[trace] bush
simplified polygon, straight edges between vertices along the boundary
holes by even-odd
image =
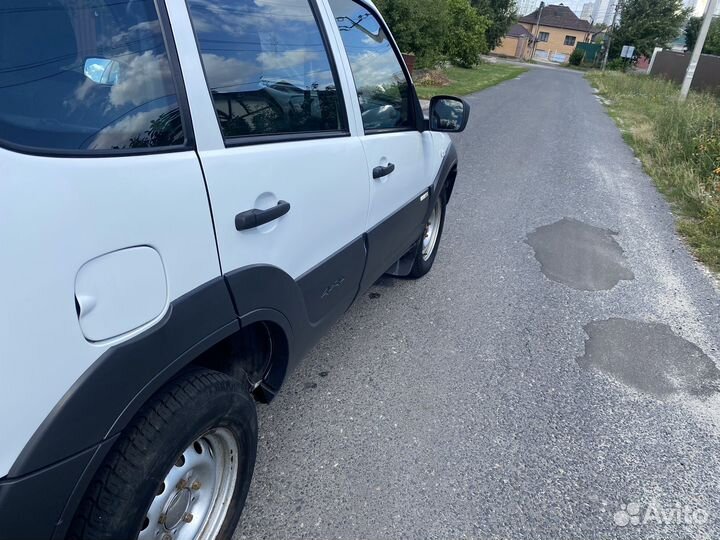
[[[446,0],[376,0],[376,4],[393,34],[402,52],[416,54],[416,68],[434,68],[443,58],[443,44],[448,27]]]
[[[376,0],[375,4],[382,13],[402,52],[416,54],[417,68],[434,68],[441,60],[449,60],[463,67],[470,67],[478,63],[479,55],[488,50],[486,35],[491,21],[471,5],[469,0]]]
[[[485,17],[480,15],[477,10],[470,5],[469,0],[446,0],[449,29],[444,42],[443,52],[450,61],[458,66],[469,68],[479,63],[479,56],[488,50],[485,33],[491,22]]]
[[[627,69],[627,60],[620,58],[615,58],[607,63],[606,68],[612,71],[620,71],[625,72]]]
[[[585,52],[578,48],[575,48],[569,58],[569,64],[575,66],[580,66],[583,61],[585,56]]]

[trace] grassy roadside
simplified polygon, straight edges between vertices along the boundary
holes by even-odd
[[[609,111],[621,130],[626,141],[632,146],[647,172],[671,203],[678,217],[679,231],[685,236],[699,259],[716,272],[720,272],[720,101],[712,95],[692,93],[684,104],[678,101],[679,88],[674,84],[645,76],[628,75],[617,72],[593,72],[586,76],[608,102]]]
[[[435,95],[446,94],[461,96],[479,91],[516,77],[528,69],[504,64],[480,64],[479,66],[469,69],[452,66],[443,70],[443,75],[449,80],[449,84],[424,86],[421,79],[416,86],[418,96],[422,99],[429,99]]]

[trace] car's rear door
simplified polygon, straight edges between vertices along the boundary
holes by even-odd
[[[83,451],[105,436],[108,426],[102,422],[117,417],[127,405],[124,393],[134,396],[148,381],[142,378],[158,359],[139,356],[121,368],[127,375],[120,380],[108,380],[97,410],[87,411],[88,419],[54,445],[21,450],[52,410],[70,414],[69,390],[106,352],[171,318],[175,301],[220,276],[210,212],[200,165],[194,150],[179,74],[175,68],[172,40],[162,11],[152,2],[105,0],[4,0],[0,12],[0,299],[0,412],[0,475],[19,475]],[[182,348],[184,336],[168,336],[164,350]],[[43,434],[53,433],[46,423]]]
[[[371,198],[367,224],[368,234],[368,261],[363,285],[368,286],[392,265],[419,237],[422,231],[429,201],[427,195],[428,189],[432,182],[432,135],[419,129],[422,124],[421,114],[412,83],[397,48],[383,22],[372,7],[361,1],[349,0],[326,0],[335,23],[334,34],[343,52],[343,61],[350,86],[355,89],[347,99],[358,113],[358,131],[362,132],[361,140],[367,157]]]
[[[237,290],[232,284],[245,269],[261,267],[279,270],[296,282],[302,291],[308,322],[314,326],[345,310],[356,295],[366,256],[364,237],[369,197],[366,161],[351,114],[349,119],[334,62],[315,0],[260,1],[256,0],[188,0],[188,11],[172,5],[170,11],[191,106],[199,154],[204,171],[213,212],[221,265],[240,304],[249,295],[258,296],[257,290]],[[261,280],[256,287],[272,287],[271,282]]]

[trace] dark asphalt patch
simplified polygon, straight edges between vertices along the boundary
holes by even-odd
[[[614,239],[616,232],[592,226],[575,219],[564,218],[559,221],[536,229],[527,236],[526,241],[534,250],[536,259],[540,262],[542,272],[550,279],[576,289],[589,291],[608,290],[614,287],[621,280],[634,280],[634,273],[629,269],[621,247]]]
[[[648,323],[618,318],[591,322],[583,328],[589,337],[585,343],[585,354],[577,359],[578,364],[585,369],[595,368],[621,382],[642,391],[662,398],[682,393],[697,397],[706,397],[720,390],[720,372],[713,361],[696,345],[674,334],[670,327],[664,324]]]

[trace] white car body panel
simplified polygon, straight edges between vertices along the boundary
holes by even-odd
[[[0,414],[0,432],[4,435],[0,449],[0,478],[6,474],[25,445],[46,417],[83,373],[111,346],[135,336],[153,324],[157,318],[114,339],[91,344],[85,337],[79,324],[74,297],[76,276],[83,265],[101,255],[140,244],[152,246],[162,257],[167,277],[167,290],[161,293],[171,301],[220,274],[210,214],[200,168],[195,153],[191,151],[138,156],[91,158],[72,158],[31,156],[0,149],[0,244],[4,249],[0,268],[0,296],[5,307],[0,325],[0,368],[3,390],[0,394],[0,409],[7,411],[22,409],[22,414]],[[105,313],[111,318],[114,311],[110,305]]]
[[[413,131],[365,135],[352,72],[327,0],[317,1],[342,86],[350,136],[225,148],[185,2],[166,2],[189,104],[197,149],[115,157],[51,157],[18,153],[0,148],[0,246],[4,247],[0,275],[0,296],[4,307],[0,324],[0,407],[5,413],[0,416],[0,479],[5,476],[37,429],[94,362],[112,347],[139,335],[162,320],[174,300],[216,277],[248,265],[265,264],[279,267],[296,280],[427,190],[434,180],[450,142],[448,134]],[[254,208],[269,208],[281,200],[290,201],[291,211],[279,219],[252,230],[237,232],[234,223],[235,214]],[[381,180],[372,179],[372,167],[393,162],[397,170]]]
[[[223,273],[254,264],[265,264],[278,267],[296,279],[364,233],[370,190],[369,174],[360,141],[356,135],[343,137],[225,147],[201,63],[188,14],[183,6],[171,5],[169,12],[173,27],[177,29],[176,43],[190,100],[199,155],[202,162],[215,221],[217,238]],[[242,232],[236,231],[234,222],[236,214],[253,208],[266,209],[275,205],[281,200],[289,202],[292,208],[286,215],[268,224]],[[348,111],[352,127],[354,111]],[[347,96],[352,91],[344,87]]]

